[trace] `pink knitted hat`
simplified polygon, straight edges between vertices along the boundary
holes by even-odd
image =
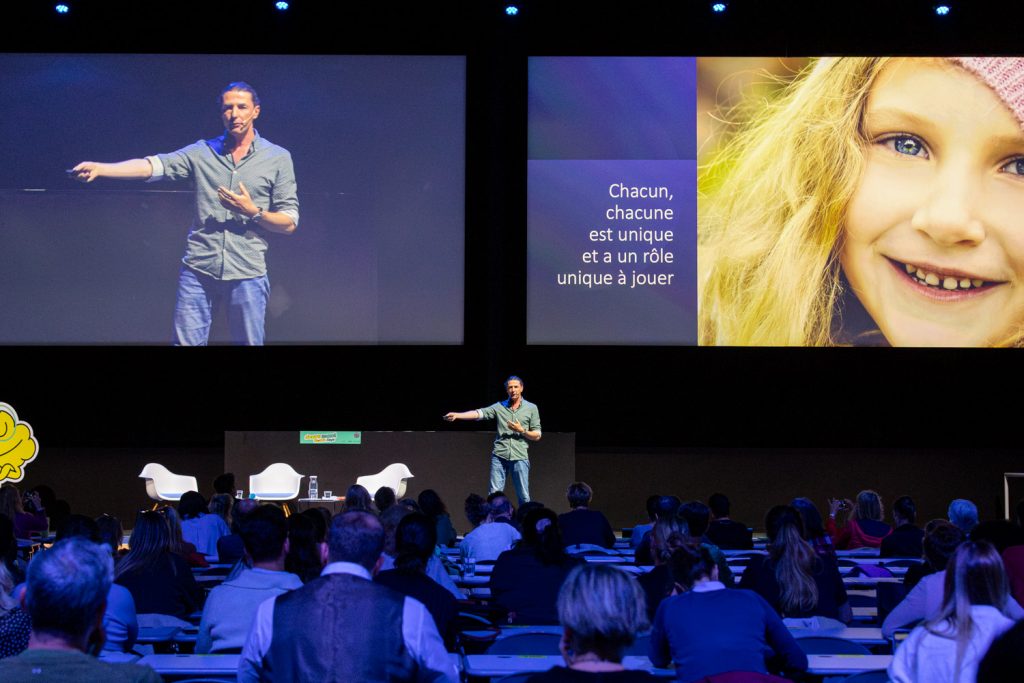
[[[1024,58],[1002,57],[954,57],[950,60],[968,70],[989,86],[1014,114],[1024,129]]]

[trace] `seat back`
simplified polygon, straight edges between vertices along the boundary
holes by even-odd
[[[517,633],[496,640],[487,650],[488,655],[503,654],[536,655],[560,655],[559,645],[562,635],[550,633]]]
[[[258,474],[249,476],[249,491],[259,500],[272,500],[283,501],[292,500],[298,497],[301,481],[304,476],[298,473],[288,463],[274,463]]]
[[[851,675],[843,679],[843,683],[888,683],[889,679],[888,672],[884,669],[868,671]]]

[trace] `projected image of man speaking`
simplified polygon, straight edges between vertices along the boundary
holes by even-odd
[[[245,82],[232,82],[220,94],[221,117],[225,130],[220,137],[195,142],[174,152],[113,163],[83,161],[68,171],[71,178],[88,183],[99,177],[155,180],[193,180],[195,187],[195,215],[188,237],[178,284],[173,340],[175,345],[207,345],[214,313],[226,306],[231,340],[238,345],[263,345],[265,314],[270,292],[265,256],[268,244],[264,231],[291,235],[296,229],[299,218],[296,180],[290,152],[260,136],[253,125],[260,114],[260,100],[255,90]]]

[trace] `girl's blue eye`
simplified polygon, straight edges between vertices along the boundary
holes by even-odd
[[[907,135],[898,135],[890,138],[886,141],[891,148],[898,153],[911,156],[918,156],[922,155],[927,156],[927,153],[922,142],[915,137]]]
[[[1024,176],[1024,158],[1017,158],[1010,161],[1003,166],[1001,170],[1008,173],[1016,175]]]

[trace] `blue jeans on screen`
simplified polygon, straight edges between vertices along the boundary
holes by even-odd
[[[530,464],[529,460],[509,460],[498,457],[492,453],[491,460],[489,492],[504,491],[506,478],[510,472],[517,496],[519,505],[529,501],[529,478]]]
[[[265,313],[270,291],[269,278],[265,275],[257,278],[236,280],[219,280],[193,270],[185,266],[180,271],[174,317],[174,345],[183,346],[207,345],[213,314],[226,304],[230,335],[233,344],[263,346]]]

